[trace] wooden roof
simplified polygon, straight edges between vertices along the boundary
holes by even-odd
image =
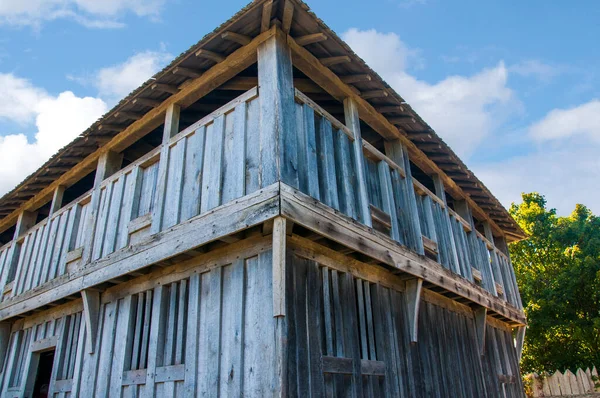
[[[512,240],[524,238],[525,234],[503,206],[424,120],[375,72],[359,57],[300,0],[255,0],[174,60],[166,67],[131,93],[69,144],[60,150],[41,167],[0,199],[0,223],[7,217],[13,218],[28,201],[70,169],[99,148],[160,103],[178,91],[179,87],[213,66],[216,60],[195,55],[201,50],[227,56],[242,45],[230,38],[221,37],[226,32],[234,32],[251,38],[260,34],[264,18],[262,10],[270,10],[270,17],[289,25],[289,34],[295,38],[317,33],[325,34],[328,39],[306,45],[305,49],[320,59],[336,57],[339,62],[327,65],[337,76],[368,75],[368,79],[362,79],[351,83],[373,107],[384,115],[397,129],[398,136],[408,138],[409,152],[418,153],[418,158],[425,158],[431,169],[440,170],[447,176],[446,187],[450,193],[465,194]],[[294,10],[290,22],[290,8]]]

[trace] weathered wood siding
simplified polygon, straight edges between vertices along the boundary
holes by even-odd
[[[289,332],[288,373],[288,392],[290,396],[441,397],[524,397],[519,379],[518,363],[510,331],[488,325],[485,356],[480,357],[473,316],[467,310],[455,311],[426,301],[421,304],[419,316],[419,341],[411,345],[403,292],[390,287],[384,286],[291,254],[288,288],[290,292],[288,315]]]
[[[1,389],[3,397],[21,397],[26,388],[32,354],[38,346],[57,347],[51,383],[51,397],[129,397],[144,396],[173,397],[204,396],[208,397],[231,396],[261,397],[271,395],[277,389],[275,341],[275,319],[272,315],[272,255],[270,249],[254,255],[240,257],[233,262],[222,266],[207,267],[191,272],[183,279],[162,283],[153,279],[154,288],[129,286],[128,290],[138,291],[121,297],[114,293],[101,304],[97,342],[93,355],[85,352],[86,335],[81,311],[49,321],[25,327],[12,333],[4,372],[6,376]]]
[[[17,296],[44,284],[68,272],[71,262],[75,268],[83,267],[86,261],[96,261],[143,239],[152,233],[159,232],[219,206],[256,191],[265,186],[262,175],[261,161],[271,159],[260,146],[260,113],[257,88],[254,88],[172,137],[165,152],[159,147],[102,181],[98,189],[87,193],[28,230],[19,240],[11,242],[0,249],[0,289],[7,283],[11,266],[16,268],[12,290],[2,298]],[[92,195],[98,195],[96,212],[92,210]],[[160,181],[161,163],[164,180]],[[159,190],[159,184],[164,184],[165,190]],[[10,249],[15,245],[16,254]]]

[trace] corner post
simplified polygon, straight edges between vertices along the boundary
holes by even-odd
[[[360,221],[367,226],[372,227],[372,222],[366,185],[366,178],[364,160],[363,144],[360,126],[360,119],[357,105],[354,99],[348,97],[344,101],[344,105],[345,123],[352,133],[354,138],[352,145],[354,154],[354,164],[356,172],[359,206],[359,211]]]
[[[293,78],[291,51],[287,43],[286,37],[280,29],[276,27],[276,33],[259,46],[257,54],[258,66],[259,99],[260,115],[260,153],[261,187],[263,188],[274,183],[279,180],[293,187],[298,189],[298,150],[296,134],[295,105],[295,92]]]
[[[153,234],[161,231],[164,206],[166,200],[167,190],[167,180],[169,160],[170,150],[169,143],[171,138],[179,132],[180,106],[176,104],[171,104],[167,110],[165,116],[165,120],[162,140],[162,144],[157,176],[156,199],[152,213],[152,222],[151,231]]]
[[[287,276],[287,252],[286,245],[288,229],[290,224],[285,218],[278,216],[273,221],[272,250],[272,279],[273,301],[273,314],[275,326],[275,340],[276,366],[275,370],[278,383],[274,396],[282,397],[286,395],[287,361],[287,333],[286,302],[287,288],[286,284]]]

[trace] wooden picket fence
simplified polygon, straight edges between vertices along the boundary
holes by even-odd
[[[563,373],[557,371],[551,375],[540,375],[533,373],[526,376],[526,384],[530,384],[531,388],[527,396],[534,397],[576,396],[580,395],[593,394],[600,391],[600,384],[596,367],[591,368],[585,370],[579,369],[574,373],[568,370]]]

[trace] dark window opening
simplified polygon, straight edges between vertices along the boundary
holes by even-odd
[[[8,243],[13,240],[16,229],[16,225],[12,226],[1,233],[0,234],[0,247]]]
[[[63,194],[62,207],[66,206],[93,188],[95,178],[96,170],[94,170],[74,184],[67,188]]]
[[[302,93],[313,101],[342,124],[345,124],[345,116],[343,103],[339,101],[328,93],[315,83],[299,70],[295,68],[293,68],[294,87]]]
[[[426,173],[415,164],[411,160],[410,164],[411,172],[413,177],[422,184],[433,193],[436,193],[435,186],[433,179]]]
[[[55,352],[54,350],[39,353],[39,360],[37,368],[35,382],[33,391],[32,398],[44,398],[48,397],[51,376],[53,367]]]
[[[49,201],[44,205],[37,209],[37,216],[35,225],[37,225],[48,217],[50,213],[52,201]]]
[[[182,131],[215,111],[249,90],[258,86],[258,70],[256,62],[244,70],[234,77],[181,111],[180,114],[179,131]]]
[[[139,139],[124,150],[122,151],[123,157],[123,161],[121,167],[121,169],[128,166],[152,151],[161,145],[164,128],[164,123],[158,127]]]

